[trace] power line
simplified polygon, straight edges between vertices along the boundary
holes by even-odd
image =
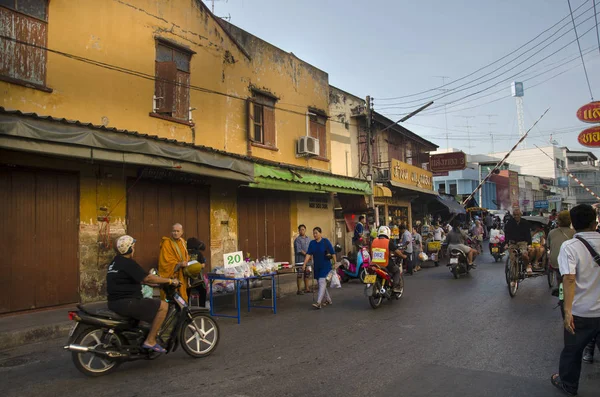
[[[596,28],[598,44],[598,49],[600,53],[600,31],[599,29],[597,16],[596,9],[596,4],[595,0],[592,0],[593,2],[595,18]]]
[[[490,63],[462,77],[452,81],[447,84],[443,84],[440,86],[416,93],[402,96],[387,98],[376,98],[379,100],[394,100],[412,97],[420,95],[424,93],[431,92],[463,80],[499,62],[517,52],[528,45],[536,40],[547,32],[551,30],[562,22],[569,17],[569,14],[549,28],[545,30],[532,39],[513,51],[497,60]],[[575,11],[579,10],[583,5],[582,3]]]
[[[579,39],[577,32],[575,23],[573,15],[573,11],[571,5],[570,0],[567,0],[574,29],[577,42],[585,75],[587,83],[591,98],[592,102],[594,100],[593,97],[592,91],[584,60]],[[597,18],[595,10],[595,0],[592,0],[594,8],[594,15],[596,22],[596,30],[598,29],[597,22]]]
[[[571,31],[567,31],[547,45],[530,56],[528,58],[496,76],[467,87],[459,86],[464,88],[455,87],[451,93],[439,94],[435,96],[431,96],[430,99],[438,100],[479,86],[500,77],[505,74],[523,64],[569,33]],[[579,39],[577,39],[570,42],[547,56],[505,79],[495,83],[488,87],[473,93],[467,95],[449,103],[452,103],[460,100],[483,92],[503,82],[508,81],[542,62],[566,48]],[[394,108],[401,109],[406,107],[400,106],[391,106],[391,105],[384,108]],[[592,28],[586,31],[581,37],[583,37],[595,28],[593,25]],[[430,111],[441,108],[444,105],[430,108]],[[594,17],[591,16],[579,24],[580,25]],[[397,103],[400,104],[406,104],[415,101],[410,101],[408,102]]]
[[[71,59],[109,70],[119,72],[155,82],[163,82],[197,91],[231,98],[244,101],[249,101],[254,102],[252,98],[243,97],[189,84],[182,83],[161,78],[138,71],[110,64],[98,61],[72,54],[26,42],[4,35],[0,35],[0,39],[12,41],[18,44],[24,45],[46,51]],[[306,117],[306,113],[265,104],[261,103],[262,106]],[[344,122],[328,118],[329,121],[344,124]],[[288,105],[299,106],[301,105],[288,104]],[[358,124],[350,124],[354,126],[358,126]]]

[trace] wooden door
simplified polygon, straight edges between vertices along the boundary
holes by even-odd
[[[264,256],[271,256],[277,261],[293,261],[291,247],[290,200],[288,193],[275,191],[245,188],[240,188],[238,192],[238,246],[245,254],[249,253],[255,259]]]
[[[127,199],[127,233],[137,240],[135,255],[135,259],[144,269],[157,268],[161,241],[162,237],[170,237],[171,228],[174,223],[182,224],[184,232],[183,238],[195,237],[205,242],[206,246],[205,257],[210,260],[210,203],[209,188],[204,186],[141,180],[129,192]]]
[[[79,301],[79,267],[78,254],[79,240],[78,235],[79,187],[77,174],[34,169],[0,167],[0,239],[2,246],[0,261],[0,271],[3,285],[0,289],[0,313],[4,313],[67,304]]]

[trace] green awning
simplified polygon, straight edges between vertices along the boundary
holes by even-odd
[[[369,182],[357,179],[341,177],[333,175],[325,175],[302,170],[300,171],[295,169],[270,166],[254,163],[254,182],[248,186],[255,188],[290,191],[306,192],[313,193],[329,193],[327,192],[366,195],[371,195],[371,190]]]

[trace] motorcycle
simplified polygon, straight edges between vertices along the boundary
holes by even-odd
[[[72,352],[72,360],[76,368],[85,375],[95,377],[113,372],[124,362],[144,359],[149,361],[157,358],[162,354],[142,347],[150,328],[149,324],[141,324],[137,320],[119,315],[105,308],[93,309],[87,305],[80,304],[77,311],[69,311],[69,318],[75,323],[69,334],[67,344],[64,349]],[[207,309],[191,309],[178,292],[178,286],[163,286],[169,307],[167,315],[158,333],[157,340],[169,353],[174,352],[180,345],[187,354],[195,358],[205,357],[213,353],[219,343],[220,333],[218,325],[209,314]]]
[[[402,272],[402,262],[400,257],[393,256],[389,258],[399,267],[400,275],[400,292],[394,292],[392,276],[388,273],[386,269],[375,264],[370,264],[364,279],[365,289],[365,296],[367,296],[370,304],[373,309],[379,308],[382,303],[384,298],[390,300],[394,299],[398,300],[403,296],[404,286],[404,280]]]
[[[502,243],[494,243],[490,242],[489,245],[491,255],[494,257],[496,263],[497,261],[502,260],[506,253],[505,250],[505,245]]]
[[[356,256],[350,254],[349,252],[347,256],[343,256],[340,262],[340,266],[338,268],[338,273],[342,282],[347,282],[353,279],[360,279],[363,283],[369,264],[370,266],[370,255],[368,249],[368,247],[364,246]],[[341,252],[341,247],[337,243],[334,248],[337,253]]]
[[[468,274],[472,268],[472,266],[469,266],[467,257],[461,250],[455,249],[451,249],[449,260],[447,265],[456,280],[462,275]]]

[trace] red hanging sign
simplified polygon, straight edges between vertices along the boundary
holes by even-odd
[[[595,126],[597,127],[592,127],[585,130],[580,133],[578,137],[578,142],[582,145],[588,147],[600,147],[600,126]]]
[[[591,102],[579,108],[576,114],[578,119],[584,122],[591,123],[600,123],[600,100],[595,102]]]

